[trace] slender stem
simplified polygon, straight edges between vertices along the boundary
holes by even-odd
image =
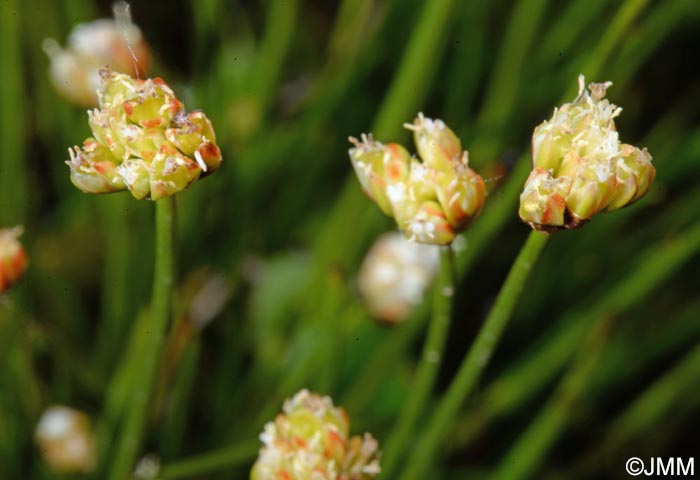
[[[492,383],[480,396],[478,406],[467,413],[458,423],[464,426],[456,442],[459,446],[473,441],[495,419],[503,417],[534,397],[559,373],[570,358],[593,320],[607,316],[616,315],[641,302],[656,290],[697,252],[697,245],[700,241],[700,224],[669,243],[665,241],[654,244],[642,254],[636,268],[612,286],[605,286],[594,302],[573,308],[558,321],[557,326],[514,362],[514,366]],[[655,226],[651,231],[662,231]],[[616,369],[610,366],[608,374]],[[654,361],[652,355],[646,361]],[[664,343],[659,339],[657,346]]]
[[[24,89],[24,63],[22,58],[20,17],[16,14],[22,2],[13,0],[3,2],[0,6],[0,56],[3,66],[2,80],[0,84],[0,142],[3,146],[2,165],[0,172],[0,225],[11,225],[24,222],[28,208],[32,203],[28,201],[27,164],[25,156],[25,133],[26,115],[28,111]]]
[[[186,477],[197,478],[209,473],[236,467],[248,462],[254,458],[260,447],[260,440],[254,439],[179,461],[170,465],[166,465],[162,468],[159,478],[165,479],[186,478]]]
[[[103,199],[105,203],[100,205],[101,211],[105,217],[106,252],[103,276],[103,282],[101,304],[103,308],[96,343],[96,356],[99,360],[100,365],[106,367],[112,363],[129,325],[128,307],[129,293],[130,258],[132,253],[130,245],[128,203],[133,200],[125,195],[114,195]]]
[[[663,425],[673,409],[677,409],[681,399],[686,399],[693,391],[697,391],[697,380],[700,376],[700,344],[696,342],[685,355],[630,403],[619,416],[612,421],[606,431],[603,442],[597,444],[593,454],[584,458],[583,466],[592,468],[601,464],[600,459],[609,458],[609,454],[616,451],[630,438],[639,438],[647,432],[652,432],[654,427],[658,425]]]
[[[580,348],[577,357],[560,382],[554,394],[540,410],[537,416],[502,459],[492,478],[504,480],[532,478],[543,458],[566,426],[591,379],[600,361],[599,356],[606,343],[606,333],[613,317],[609,316],[600,316],[596,325],[587,336]]]
[[[482,132],[472,148],[475,160],[485,163],[498,155],[503,131],[517,104],[519,90],[523,87],[522,74],[530,60],[529,50],[540,32],[539,27],[547,7],[548,0],[519,0],[513,9],[496,62],[492,70],[484,103],[478,121]]]
[[[438,287],[434,291],[433,311],[427,339],[424,346],[411,394],[408,398],[401,411],[396,426],[387,440],[384,457],[382,463],[382,473],[384,477],[391,478],[403,453],[410,442],[416,421],[423,412],[433,387],[437,373],[442,361],[445,344],[445,340],[449,330],[453,294],[455,289],[455,275],[454,254],[451,246],[440,248],[441,269]]]
[[[428,316],[430,308],[427,302],[422,302],[402,325],[393,330],[381,343],[381,348],[375,348],[374,352],[368,357],[361,370],[347,389],[346,397],[340,402],[348,412],[359,412],[363,411],[387,376],[389,371],[395,364],[386,361],[387,358],[397,358],[406,349],[408,344],[422,332]]]
[[[109,476],[110,480],[123,480],[128,477],[137,456],[147,421],[151,394],[153,389],[155,373],[163,339],[170,315],[173,283],[174,197],[166,197],[156,202],[156,221],[155,262],[152,299],[150,314],[150,321],[146,327],[146,344],[140,362],[135,362],[131,373],[134,380],[132,384],[132,395],[116,447]]]
[[[292,44],[291,40],[295,31],[298,14],[298,0],[288,0],[283,2],[275,1],[267,2],[266,30],[257,56],[258,60],[253,75],[251,86],[258,101],[260,110],[264,114],[267,110],[274,93],[286,55]]]
[[[583,67],[583,73],[589,76],[593,81],[599,75],[605,64],[611,57],[616,48],[625,36],[630,26],[637,19],[649,2],[649,0],[626,0],[614,16],[604,34],[598,43],[596,48],[588,58]],[[573,95],[575,87],[573,85],[570,90]]]
[[[406,465],[400,480],[413,480],[425,478],[425,474],[449,430],[460,407],[472,390],[489,360],[506,326],[533,266],[550,237],[532,231],[513,265],[504,284],[499,293],[497,299],[448,390],[437,406],[436,411],[426,423],[427,427],[422,435]]]

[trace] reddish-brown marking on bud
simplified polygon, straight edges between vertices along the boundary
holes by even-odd
[[[177,149],[165,143],[159,148],[159,153],[162,153],[170,155],[177,153],[178,153]]]
[[[300,448],[306,448],[307,446],[307,442],[303,439],[301,437],[295,436],[292,439],[292,441],[295,445],[296,446]]]
[[[155,119],[145,120],[141,121],[140,123],[143,127],[148,128],[153,128],[161,126],[164,122],[162,118],[153,118]]]
[[[566,204],[564,197],[557,193],[552,196],[547,203],[543,212],[542,217],[542,223],[549,224],[553,218],[556,211],[560,211],[564,209]]]
[[[217,159],[221,156],[220,150],[217,146],[209,142],[206,142],[199,147],[198,150],[202,157],[205,161],[209,159]]]
[[[285,470],[281,470],[277,475],[277,480],[292,480],[292,478],[290,474]]]
[[[94,168],[98,173],[103,174],[106,172],[111,164],[107,165],[109,162],[95,162],[93,165]]]
[[[440,224],[436,224],[436,230],[441,231],[452,233],[454,233],[454,230],[449,223],[438,223]]]
[[[125,112],[128,116],[132,116],[133,114],[133,101],[124,101],[122,104]]]
[[[170,103],[170,109],[172,113],[172,114],[176,114],[178,112],[183,109],[184,105],[178,100],[174,98],[173,98],[171,102]]]
[[[393,162],[388,165],[387,173],[392,180],[397,180],[400,178],[401,174],[401,170],[400,165],[395,162]]]
[[[446,219],[446,216],[442,210],[430,207],[425,207],[424,210],[427,213],[433,216],[440,217],[438,218]]]
[[[342,450],[344,445],[344,440],[342,436],[337,432],[333,430],[328,430],[327,435],[327,443],[325,451],[326,456],[332,457],[334,450]]]

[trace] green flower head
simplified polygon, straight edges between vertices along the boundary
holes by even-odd
[[[613,121],[623,110],[604,98],[611,82],[592,84],[586,90],[584,78],[579,76],[579,94],[573,102],[567,103],[555,110],[552,117],[535,128],[532,139],[532,155],[533,169],[520,198],[520,218],[535,229],[546,232],[580,227],[601,211],[611,211],[631,204],[646,194],[654,178],[655,170],[651,162],[651,155],[644,149],[621,143]]]
[[[372,480],[380,473],[378,443],[370,434],[366,433],[363,437],[357,436],[349,437],[349,421],[343,408],[336,408],[330,398],[311,393],[307,390],[302,390],[285,402],[282,414],[278,415],[274,422],[269,422],[260,437],[264,445],[260,451],[258,459],[251,472],[251,480]]]
[[[463,150],[459,139],[443,121],[430,119],[419,114],[413,123],[403,125],[412,132],[420,160],[412,157],[405,148],[396,143],[384,144],[374,140],[371,135],[362,135],[360,140],[350,137],[353,146],[349,151],[350,158],[363,190],[380,208],[384,213],[393,217],[406,237],[415,242],[437,245],[450,244],[458,233],[467,227],[481,212],[485,199],[486,191],[483,179],[470,168],[468,162],[468,152]]]
[[[67,163],[71,170],[71,179],[74,185],[85,193],[110,193],[128,189],[136,199],[148,198],[155,200],[180,192],[196,180],[212,173],[218,168],[222,160],[211,122],[201,111],[187,112],[170,87],[160,78],[140,80],[104,68],[101,72],[103,90],[99,92],[100,108],[88,112],[90,126],[93,136],[85,140],[82,147],[76,146],[69,149],[70,159]]]

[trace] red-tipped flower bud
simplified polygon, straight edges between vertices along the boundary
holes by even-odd
[[[7,290],[19,280],[24,272],[28,263],[25,251],[18,240],[22,233],[22,227],[15,227],[10,229],[0,229],[0,294]]]

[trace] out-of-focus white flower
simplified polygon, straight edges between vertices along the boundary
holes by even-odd
[[[115,19],[101,19],[91,22],[77,25],[68,37],[66,48],[62,48],[54,39],[45,39],[43,47],[51,61],[50,70],[51,81],[58,92],[67,100],[77,106],[86,107],[98,107],[97,90],[101,89],[101,80],[99,70],[108,66],[111,70],[139,77],[145,77],[150,65],[150,50],[139,28],[131,22],[129,6],[126,2],[120,1],[113,5]]]
[[[426,289],[439,269],[439,254],[437,246],[416,243],[407,240],[398,232],[383,234],[374,244],[367,254],[358,274],[358,288],[370,312],[376,317],[387,322],[394,323],[404,320],[422,299]]]
[[[84,473],[92,471],[96,464],[96,453],[93,435],[90,426],[90,422],[87,415],[77,410],[64,406],[52,406],[46,410],[40,419],[35,432],[35,438],[45,461],[56,471],[64,473]]]

